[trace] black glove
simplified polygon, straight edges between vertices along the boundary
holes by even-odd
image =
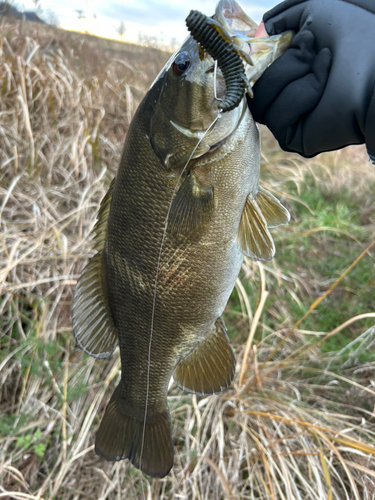
[[[338,149],[351,144],[366,143],[370,156],[375,154],[375,0],[286,0],[264,15],[265,27],[270,36],[291,29],[298,32],[291,48],[269,67],[254,87],[254,98],[249,105],[255,120],[268,126],[284,150],[297,152],[306,157],[311,157],[321,152]]]

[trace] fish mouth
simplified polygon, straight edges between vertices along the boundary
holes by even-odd
[[[202,154],[198,156],[194,157],[187,163],[185,162],[182,164],[173,168],[174,174],[175,172],[176,177],[181,177],[181,180],[184,180],[189,170],[192,170],[201,164],[202,161],[212,153],[216,151],[221,149],[224,145],[236,131],[237,127],[232,131],[225,137],[220,140],[214,144],[210,145],[208,150]],[[241,122],[244,112],[241,117]],[[199,132],[203,134],[205,132]]]
[[[225,143],[228,139],[234,132],[233,130],[227,137],[226,137],[221,140],[215,144],[211,145],[208,151],[201,156],[205,156],[219,148],[225,144]]]
[[[210,127],[204,130],[191,131],[190,129],[179,125],[172,120],[170,120],[171,125],[175,128],[181,133],[185,136],[189,138],[194,138],[199,140],[203,140],[204,137],[207,133],[210,128]]]
[[[218,148],[225,143],[228,138],[233,132],[233,131],[228,135],[214,144],[210,145],[204,142],[203,140],[209,129],[193,132],[189,129],[178,125],[171,120],[171,124],[180,132],[187,137],[197,139],[207,146],[208,150],[204,153],[196,157],[196,158],[204,156],[212,152]]]
[[[220,148],[224,145],[237,129],[242,121],[247,109],[246,99],[244,99],[242,104],[235,109],[225,114],[218,114],[209,126],[209,127],[203,130],[193,130],[178,124],[172,120],[170,120],[170,124],[181,134],[190,140],[196,140],[197,142],[192,149],[192,156],[189,162],[203,158]],[[176,167],[180,169],[181,165]]]
[[[190,160],[189,164],[185,163],[173,168],[174,173],[179,178],[184,170],[185,171],[181,178],[184,179],[187,174],[188,170],[193,170],[197,166],[196,163],[202,159],[208,156],[216,150],[222,147],[227,140],[233,132],[229,136],[210,146],[208,150],[204,153]]]

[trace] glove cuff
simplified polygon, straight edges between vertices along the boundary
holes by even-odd
[[[370,100],[366,117],[364,131],[365,140],[368,152],[371,159],[374,164],[375,162],[375,87],[374,89],[371,100]]]
[[[263,15],[263,20],[267,33],[271,36],[286,30],[291,29],[296,30],[297,26],[288,26],[288,19],[293,19],[292,24],[298,24],[304,10],[309,2],[305,0],[284,0]],[[375,4],[374,0],[340,0],[344,3],[348,3],[365,10],[375,15]],[[286,11],[289,11],[287,18],[285,15]]]
[[[372,0],[342,0],[348,3],[350,3],[363,9],[373,13],[374,15],[375,13],[375,2]]]

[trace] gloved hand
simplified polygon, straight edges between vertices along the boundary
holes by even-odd
[[[250,109],[256,121],[266,124],[273,133],[284,150],[297,152],[306,157],[314,156],[320,152],[338,149],[351,144],[366,143],[369,153],[375,157],[375,4],[375,0],[286,0],[265,14],[263,18],[267,32],[272,35],[291,29],[297,33],[292,47],[269,67],[254,87],[254,99],[249,102]]]

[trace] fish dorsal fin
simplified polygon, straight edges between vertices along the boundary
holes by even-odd
[[[228,340],[224,324],[219,317],[212,330],[207,337],[202,340],[190,355],[178,363],[173,376],[175,383],[183,390],[201,395],[208,395],[218,393],[230,386],[232,380],[235,372],[235,360],[233,352]]]
[[[244,255],[256,260],[260,260],[271,261],[275,252],[275,248],[273,240],[267,226],[267,222],[260,209],[256,200],[248,196],[243,211],[241,218],[238,236],[237,240],[241,251]]]
[[[113,181],[100,206],[97,223],[94,228],[95,236],[95,249],[99,251],[89,262],[84,269],[78,281],[75,291],[72,314],[72,323],[73,333],[78,347],[91,356],[99,358],[105,358],[111,355],[117,345],[118,340],[116,330],[112,320],[107,299],[104,268],[103,263],[105,242],[107,230],[107,224],[114,183]]]
[[[290,216],[289,212],[280,202],[277,198],[265,189],[260,186],[258,193],[256,197],[256,201],[266,221],[268,227],[275,227],[284,224],[288,224],[290,220]]]
[[[95,225],[93,230],[95,234],[94,240],[95,244],[94,249],[98,252],[104,250],[107,231],[108,220],[112,197],[115,181],[115,177],[112,181],[106,194],[102,200],[100,205],[97,217],[97,221]]]
[[[192,241],[196,241],[200,239],[206,231],[210,223],[214,207],[214,193],[212,187],[205,187],[198,181],[193,172],[189,172],[179,189],[173,201],[168,220],[168,232],[180,241],[186,238]]]

